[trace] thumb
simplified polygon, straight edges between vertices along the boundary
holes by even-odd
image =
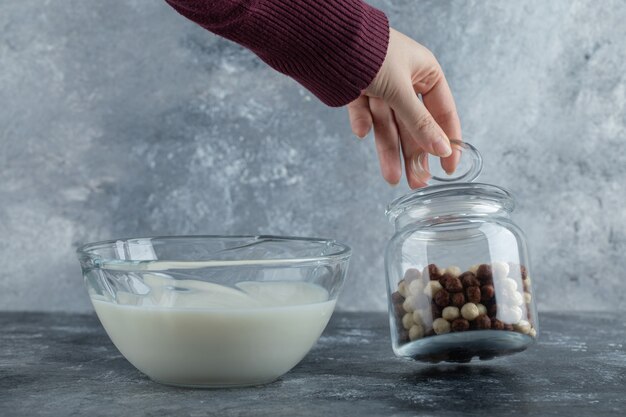
[[[403,138],[417,142],[420,148],[429,153],[439,157],[446,157],[450,156],[452,152],[449,139],[414,91],[413,87],[409,84],[408,86],[399,89],[395,96],[389,98],[389,103],[398,119],[404,126],[406,131],[410,136],[410,138]]]

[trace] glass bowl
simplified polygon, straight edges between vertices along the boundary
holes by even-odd
[[[330,319],[347,271],[351,251],[349,247],[331,240],[267,236],[184,236],[124,239],[87,244],[77,250],[88,292],[97,315],[111,340],[131,364],[155,381],[172,385],[200,387],[223,387],[256,385],[271,382],[293,368],[307,353],[316,342]]]

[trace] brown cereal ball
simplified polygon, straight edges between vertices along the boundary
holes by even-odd
[[[445,290],[446,289],[448,292],[452,293],[456,293],[464,291],[463,290],[463,286],[460,279],[452,276],[448,276],[442,284]],[[446,277],[447,274],[443,276]]]
[[[435,304],[442,308],[448,306],[450,302],[450,296],[449,292],[444,289],[442,289],[435,294],[434,299]]]
[[[473,287],[468,287],[466,290],[466,301],[469,302],[474,303],[476,304],[480,302],[481,298],[481,293],[480,288],[476,286],[471,286]]]
[[[504,330],[509,331],[513,331],[513,326],[512,324],[504,323]]]
[[[396,291],[391,296],[392,303],[396,304],[399,303],[401,303],[400,304],[404,302],[404,298],[400,293]]]
[[[481,294],[481,301],[489,301],[494,296],[495,292],[493,285],[483,285],[480,290]]]
[[[434,280],[439,280],[442,276],[443,275],[441,269],[434,264],[430,264],[424,269],[423,274],[423,276],[428,277],[431,281]]]
[[[401,317],[406,313],[402,306],[402,304],[393,304],[394,314],[395,312],[396,317]]]
[[[476,328],[476,329],[483,330],[490,329],[491,327],[491,320],[485,315],[479,315],[473,322]]]
[[[489,306],[488,307],[488,316],[493,318],[496,317],[498,308],[496,303],[493,304]]]
[[[451,324],[451,329],[453,332],[457,332],[464,331],[468,330],[470,326],[468,320],[460,318],[454,320]]]
[[[466,288],[473,286],[480,286],[480,282],[479,281],[474,273],[467,271],[469,272],[465,272],[458,277],[461,281],[463,286]]]
[[[481,264],[478,268],[476,274],[476,275],[478,279],[483,285],[490,284],[493,282],[493,276],[492,269],[491,265],[487,264]]]
[[[526,267],[524,265],[520,265],[520,270],[521,276],[523,280],[526,280],[528,276],[528,272]]]
[[[451,299],[450,301],[452,306],[454,306],[460,308],[464,305],[466,301],[465,296],[462,292],[458,292],[460,293],[455,293],[451,294]]]
[[[436,304],[433,301],[431,304],[431,311],[433,321],[434,319],[442,317],[442,308],[441,308]]]
[[[491,328],[495,330],[503,330],[504,328],[504,323],[494,317],[492,318],[491,319]]]

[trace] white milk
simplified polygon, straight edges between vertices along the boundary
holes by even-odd
[[[123,305],[92,298],[95,310],[110,338],[123,355],[138,369],[157,381],[171,384],[195,386],[225,386],[250,385],[270,382],[288,371],[302,359],[318,339],[330,319],[336,300],[328,300],[328,293],[323,287],[301,282],[244,282],[237,285],[240,290],[204,282],[191,280],[175,281],[155,274],[144,278],[150,289],[145,297],[126,293],[117,293],[118,301],[132,305]],[[172,290],[174,284],[178,291]]]

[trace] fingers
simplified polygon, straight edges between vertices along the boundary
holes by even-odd
[[[461,140],[462,136],[461,127],[454,100],[448,84],[443,74],[440,69],[437,80],[429,91],[424,92],[416,91],[422,93],[423,103],[433,117],[435,121],[442,129],[449,139],[456,139]],[[453,149],[453,153],[448,157],[442,158],[441,163],[442,168],[449,174],[453,173],[459,161],[461,155],[459,150]]]
[[[411,84],[403,88],[399,88],[389,102],[396,116],[396,118],[407,130],[404,137],[401,132],[402,143],[408,140],[414,141],[421,148],[427,152],[436,156],[445,157],[450,156],[452,152],[448,138],[445,133],[432,116],[426,107],[419,99]]]
[[[387,182],[393,185],[399,183],[402,175],[402,168],[400,158],[400,148],[398,132],[391,108],[381,98],[369,98],[369,105],[372,117],[375,136],[375,140],[382,176]]]
[[[369,100],[367,96],[361,95],[360,97],[347,105],[351,127],[353,133],[358,137],[362,139],[368,134],[372,126],[372,116],[370,111]]]
[[[418,155],[423,152],[415,140],[411,139],[409,131],[403,123],[396,117],[396,124],[398,128],[406,175],[407,175],[407,181],[411,189],[421,188],[427,186],[426,181],[429,179],[420,176],[415,172],[413,164],[413,158],[417,158]]]

